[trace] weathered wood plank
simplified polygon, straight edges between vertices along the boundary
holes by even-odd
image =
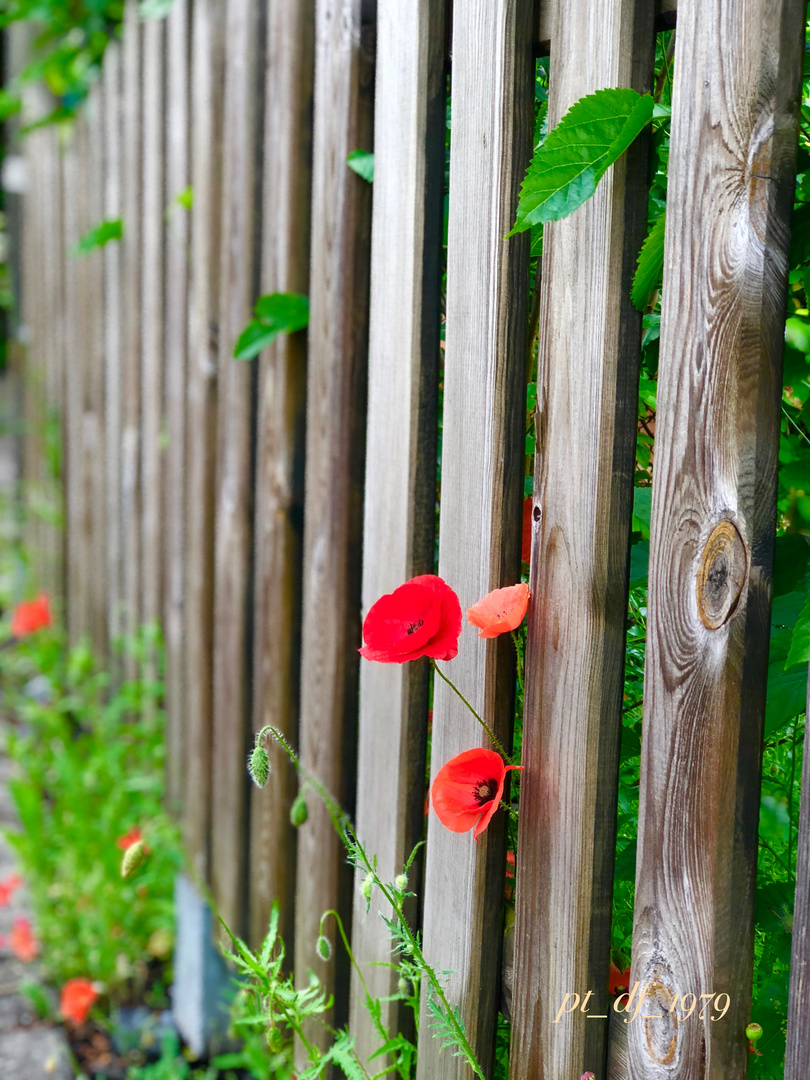
[[[273,724],[297,744],[300,661],[306,371],[306,332],[291,335],[281,335],[259,359],[254,566],[254,688],[253,717],[256,730]],[[261,292],[309,293],[309,260],[314,49],[314,0],[286,0],[269,5],[264,149],[265,161],[276,160],[274,168],[264,168]],[[289,809],[297,788],[296,774],[277,744],[267,746],[275,779],[265,788],[252,790],[251,811],[250,938],[257,943],[265,934],[274,898],[280,902],[280,933],[292,949],[294,929],[295,835],[289,821]]]
[[[316,43],[312,190],[309,352],[307,410],[300,749],[303,762],[351,813],[354,807],[354,793],[360,626],[360,561],[366,384],[370,217],[371,187],[346,166],[347,155],[354,149],[372,145],[373,55],[374,0],[318,0],[316,7]],[[347,1019],[349,970],[344,951],[336,948],[329,962],[318,959],[314,949],[321,913],[335,907],[350,923],[352,875],[325,808],[311,798],[309,820],[299,831],[296,897],[296,978],[303,983],[310,967],[337,996],[333,1019],[338,1025]],[[323,1039],[323,1028],[313,1037]]]
[[[189,350],[187,375],[186,452],[186,687],[183,732],[186,745],[185,793],[183,811],[183,832],[185,844],[197,874],[207,876],[210,838],[214,520],[216,449],[216,401],[217,383],[220,222],[222,155],[212,151],[222,140],[222,118],[225,6],[216,0],[195,0],[192,11],[191,88],[194,116],[191,128],[191,182],[193,193],[189,295]]]
[[[165,549],[164,634],[166,653],[166,679],[167,805],[172,814],[179,815],[182,803],[185,750],[183,726],[185,715],[185,548],[186,526],[185,482],[186,460],[186,394],[190,212],[176,200],[189,187],[189,77],[190,25],[188,0],[176,0],[166,20],[166,61],[165,204],[167,217],[164,264],[165,280],[164,340],[167,438],[164,495]]]
[[[215,535],[213,737],[212,801],[217,810],[212,820],[211,887],[219,909],[227,924],[243,936],[247,918],[248,778],[245,766],[248,751],[251,675],[250,626],[252,619],[253,459],[255,364],[233,359],[234,344],[251,317],[258,287],[259,241],[257,194],[261,147],[263,78],[266,43],[259,0],[230,0],[227,14],[224,103],[221,261],[219,315],[218,462]]]
[[[514,220],[518,190],[530,155],[533,117],[534,71],[531,54],[531,4],[509,0],[456,0],[453,16],[451,96],[453,103],[450,176],[439,574],[458,592],[463,611],[492,589],[519,581],[526,362],[526,307],[529,247],[527,235],[504,239]],[[459,1005],[469,1038],[485,1071],[490,1069],[500,985],[501,920],[505,851],[504,815],[497,816],[481,841],[447,831],[433,813],[428,822],[423,945],[430,964],[447,972],[449,1002]],[[514,649],[508,637],[484,643],[467,627],[447,674],[503,741],[508,742],[514,703]],[[484,744],[484,731],[445,684],[434,684],[431,777],[457,752]],[[472,1075],[460,1059],[440,1054],[440,1043],[430,1032],[424,995],[420,1028],[418,1078],[460,1078]]]
[[[121,445],[120,453],[121,484],[121,632],[124,637],[132,639],[140,624],[142,608],[142,584],[141,487],[142,483],[141,432],[141,249],[140,245],[142,204],[141,191],[141,29],[135,0],[128,0],[125,10],[122,50],[121,117],[121,202],[123,225],[121,248]],[[136,661],[129,651],[124,657],[124,670],[128,677],[136,675]]]
[[[556,5],[555,0],[536,0],[535,17],[535,45],[539,54],[544,55],[550,52],[553,22],[555,17]],[[654,0],[654,11],[657,29],[662,30],[674,27],[676,19],[677,7],[677,0]]]
[[[534,597],[528,631],[519,843],[518,847],[513,1018],[510,1074],[519,1080],[605,1073],[607,1024],[576,1010],[554,1022],[565,993],[594,991],[591,1014],[605,1015],[610,950],[614,853],[627,594],[627,565],[636,439],[641,316],[630,303],[630,288],[647,221],[647,142],[636,146],[603,178],[595,195],[573,216],[544,228],[538,365],[531,590]],[[552,30],[555,46],[550,77],[549,124],[553,126],[576,100],[603,87],[622,86],[649,93],[653,73],[654,35],[652,5],[646,0],[609,0],[595,7],[589,0],[571,0],[558,7]]]
[[[106,505],[106,571],[108,595],[107,623],[110,642],[117,640],[121,632],[121,615],[123,572],[122,568],[121,447],[122,397],[121,344],[121,269],[122,255],[120,243],[114,242],[104,247],[104,370],[105,392]],[[112,43],[106,50],[102,74],[104,154],[104,176],[103,217],[108,220],[116,220],[122,217],[121,195],[121,46]],[[114,676],[120,667],[112,649],[109,655],[110,669]]]
[[[719,1080],[746,1074],[748,1054],[743,1032],[750,1011],[753,949],[753,908],[758,832],[762,730],[767,665],[789,221],[793,194],[805,9],[804,0],[739,0],[735,3],[679,4],[669,178],[652,515],[639,831],[632,981],[650,985],[648,1012],[662,1018],[629,1024],[629,1076],[634,1080],[674,1075]],[[731,1005],[722,1022],[694,1019],[679,1025],[667,1010],[674,996],[728,993]]]
[[[802,768],[801,803],[797,848],[797,860],[793,920],[787,1038],[784,1080],[803,1080],[802,1074],[807,1072],[807,1062],[810,1057],[810,753],[805,740]]]
[[[163,268],[164,246],[164,91],[163,66],[165,19],[149,19],[142,26],[142,62],[143,76],[141,173],[142,177],[141,264],[141,359],[142,381],[141,430],[142,480],[141,503],[142,588],[141,620],[149,625],[159,622],[162,612],[163,588],[163,494],[164,458],[162,446],[164,421],[164,277]]]
[[[375,100],[375,168],[372,233],[368,419],[364,509],[363,611],[412,576],[433,571],[442,222],[446,115],[445,0],[379,0]],[[429,670],[426,664],[380,664],[361,662],[356,828],[367,850],[376,854],[382,879],[391,882],[422,835]],[[384,999],[396,993],[397,971],[377,965],[388,960],[392,944],[376,897],[367,916],[358,881],[355,888],[353,950],[372,996]],[[381,1043],[364,1004],[365,992],[356,971],[352,973],[351,1027],[363,1062]],[[394,1001],[383,1004],[382,1022],[392,1031],[400,1030],[406,1012]],[[417,865],[411,873],[412,889],[420,891]]]

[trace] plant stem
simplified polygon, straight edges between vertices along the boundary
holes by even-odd
[[[523,661],[519,638],[516,630],[512,630],[511,635],[515,646],[516,654],[516,664],[518,685],[522,696],[524,692],[524,682]]]
[[[512,758],[506,751],[492,730],[453,683],[441,670],[435,660],[431,658],[430,662],[436,672],[460,699],[475,718],[487,734],[495,748],[509,765],[513,765]]]
[[[788,842],[788,863],[789,881],[793,881],[794,876],[792,871],[793,861],[793,796],[795,779],[798,719],[794,717],[792,732],[791,769],[790,776],[789,789],[787,794],[788,800],[789,829]]]

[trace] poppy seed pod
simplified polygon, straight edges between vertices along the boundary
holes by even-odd
[[[745,1033],[747,1038],[752,1042],[754,1042],[760,1039],[763,1033],[763,1029],[759,1024],[754,1022],[749,1024],[746,1028]]]

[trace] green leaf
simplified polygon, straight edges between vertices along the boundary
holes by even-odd
[[[255,307],[255,318],[248,324],[239,337],[234,348],[234,357],[238,360],[251,360],[264,348],[272,342],[279,333],[291,333],[306,327],[309,321],[309,303],[307,297],[297,294],[274,293],[258,298]]]
[[[192,186],[188,186],[175,196],[175,202],[182,207],[188,210],[192,209],[194,192]]]
[[[371,184],[374,179],[374,153],[358,149],[350,152],[347,158],[347,165],[362,178]]]
[[[638,311],[644,311],[654,290],[660,284],[663,272],[664,252],[665,214],[662,214],[653,225],[645,240],[640,252],[631,292],[631,300]]]
[[[140,0],[138,11],[141,20],[161,19],[167,17],[173,6],[175,0]]]
[[[806,667],[810,658],[810,598],[809,596],[800,613],[797,621],[793,629],[789,651],[784,666],[785,670],[794,665],[801,664]]]
[[[631,144],[652,118],[654,99],[630,89],[604,89],[581,99],[572,106],[534,154],[522,186],[515,225],[509,235],[524,231],[537,223],[563,219],[570,214],[593,194],[601,177]]]
[[[120,240],[123,236],[123,224],[121,219],[114,219],[101,222],[86,232],[75,246],[71,249],[69,254],[73,257],[78,257],[84,255],[97,248],[101,248],[112,240]]]
[[[647,587],[648,581],[649,551],[649,541],[641,541],[632,545],[630,551],[630,588]],[[645,489],[634,489],[637,491]]]
[[[790,317],[786,319],[785,338],[788,345],[799,352],[805,354],[810,353],[810,322],[804,320],[797,317]]]
[[[634,487],[633,517],[632,526],[633,531],[640,531],[644,540],[649,540],[650,536],[651,502],[652,487]]]

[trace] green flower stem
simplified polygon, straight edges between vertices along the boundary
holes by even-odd
[[[517,675],[519,688],[522,696],[524,690],[524,682],[523,661],[519,639],[517,631],[512,630],[511,634],[515,647],[516,653]]]
[[[499,804],[501,808],[505,810],[514,821],[518,821],[518,812],[514,808],[509,805],[502,799]]]
[[[434,670],[453,691],[459,698],[478,722],[487,734],[495,748],[509,766],[514,764],[511,757],[506,751],[501,743],[491,729],[453,683],[441,670],[435,660],[431,658],[430,662]]]

